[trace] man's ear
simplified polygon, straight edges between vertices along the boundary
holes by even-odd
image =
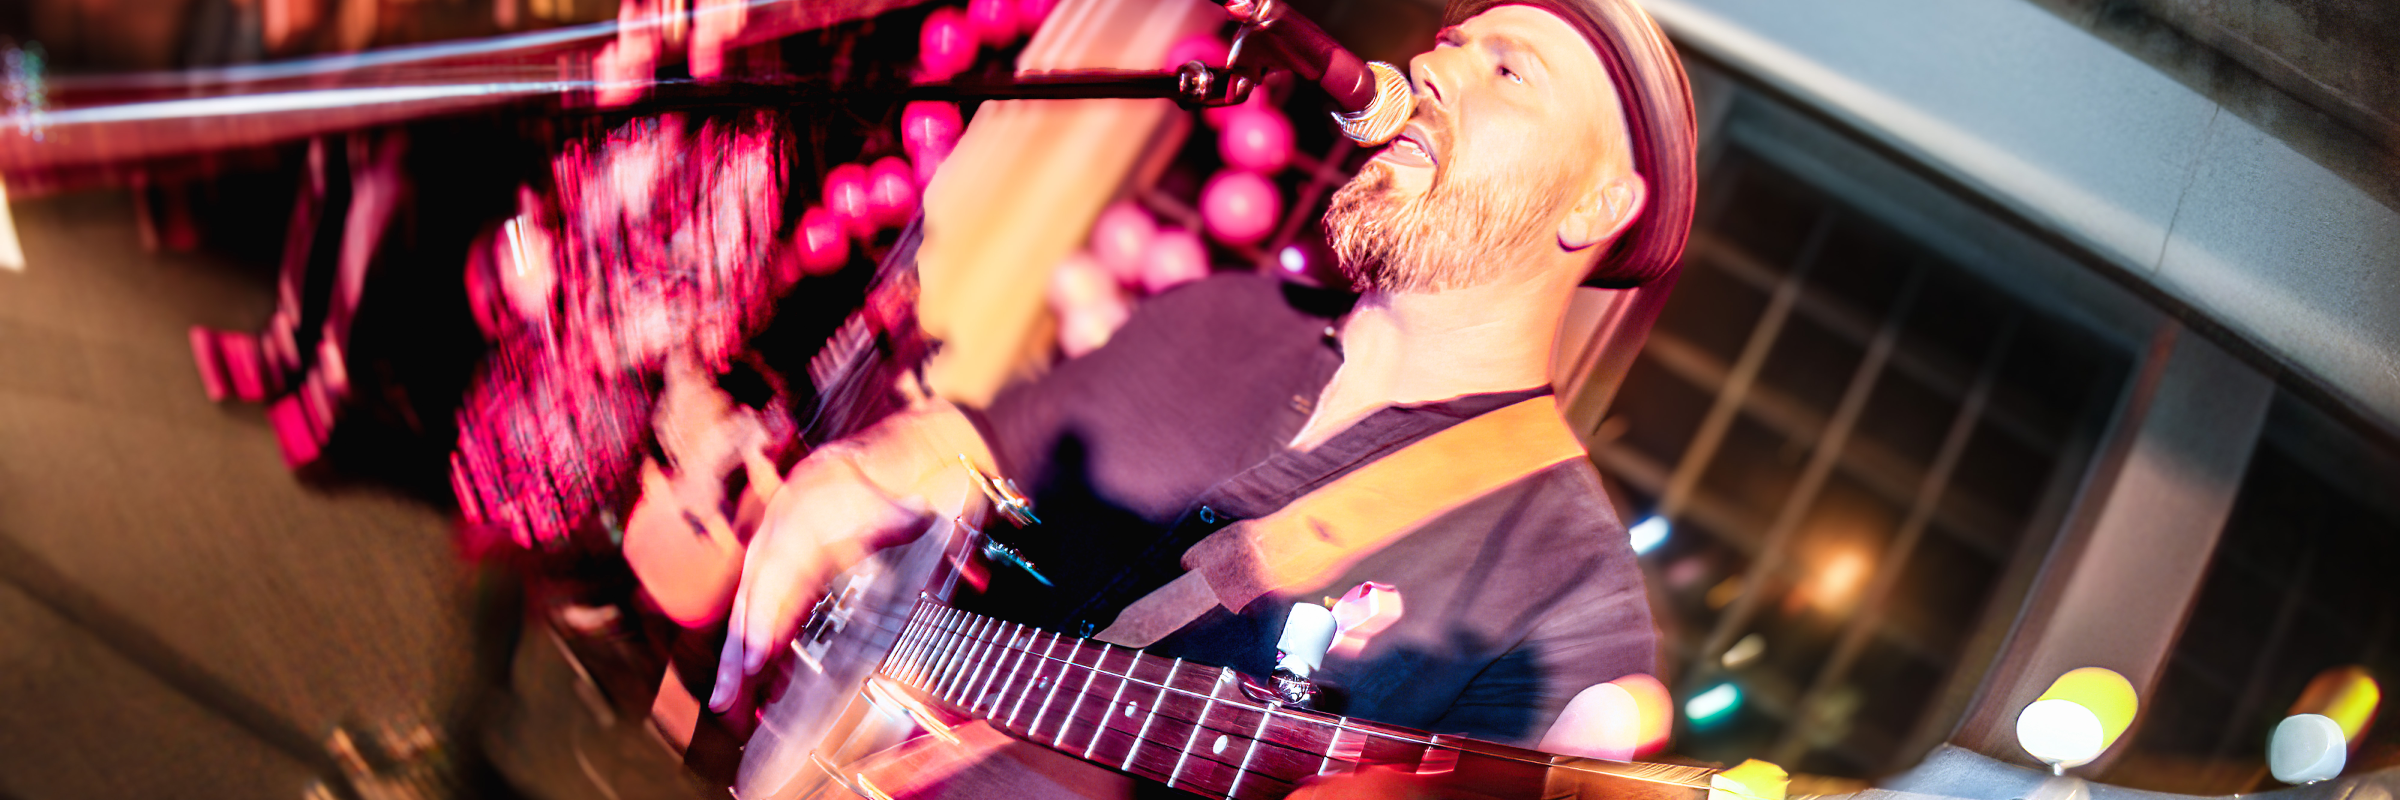
[[[1640,175],[1627,170],[1605,180],[1582,196],[1561,222],[1557,235],[1561,246],[1571,252],[1613,240],[1639,216],[1647,201],[1647,185]]]

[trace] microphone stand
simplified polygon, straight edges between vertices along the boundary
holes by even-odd
[[[1173,71],[1077,70],[1031,73],[909,85],[870,84],[838,89],[811,82],[742,81],[704,83],[687,79],[653,83],[645,97],[625,106],[592,107],[566,99],[561,111],[644,114],[676,109],[736,106],[780,106],[837,99],[872,97],[948,101],[1114,99],[1168,99],[1189,110],[1243,103],[1262,80],[1258,69],[1210,67],[1194,60]]]
[[[900,92],[905,99],[950,100],[1088,99],[1170,99],[1189,109],[1242,103],[1260,80],[1254,71],[1211,67],[1194,60],[1171,72],[1092,70],[1020,74],[1003,78],[913,85]]]

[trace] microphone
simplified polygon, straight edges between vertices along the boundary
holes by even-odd
[[[1342,110],[1332,115],[1346,136],[1367,146],[1380,145],[1397,136],[1414,111],[1413,89],[1400,69],[1383,62],[1367,62],[1345,49],[1326,32],[1292,10],[1282,0],[1247,0],[1250,17],[1236,37],[1228,63],[1240,64],[1252,38],[1294,74],[1323,88]],[[1245,0],[1228,0],[1229,6]]]

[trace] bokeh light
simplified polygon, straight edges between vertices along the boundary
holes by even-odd
[[[2060,770],[2090,763],[2115,742],[2129,726],[2138,709],[2137,696],[2130,682],[2114,671],[2099,667],[2081,667],[2061,675],[2039,698],[2020,713],[2017,726],[2019,743],[2028,753]]]

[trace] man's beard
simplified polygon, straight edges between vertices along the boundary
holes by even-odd
[[[1323,222],[1339,264],[1357,291],[1393,293],[1438,292],[1483,284],[1510,272],[1515,265],[1510,253],[1547,236],[1566,193],[1564,179],[1529,176],[1469,180],[1438,169],[1432,187],[1422,196],[1403,199],[1396,196],[1394,171],[1379,160],[1372,160],[1332,198]]]

